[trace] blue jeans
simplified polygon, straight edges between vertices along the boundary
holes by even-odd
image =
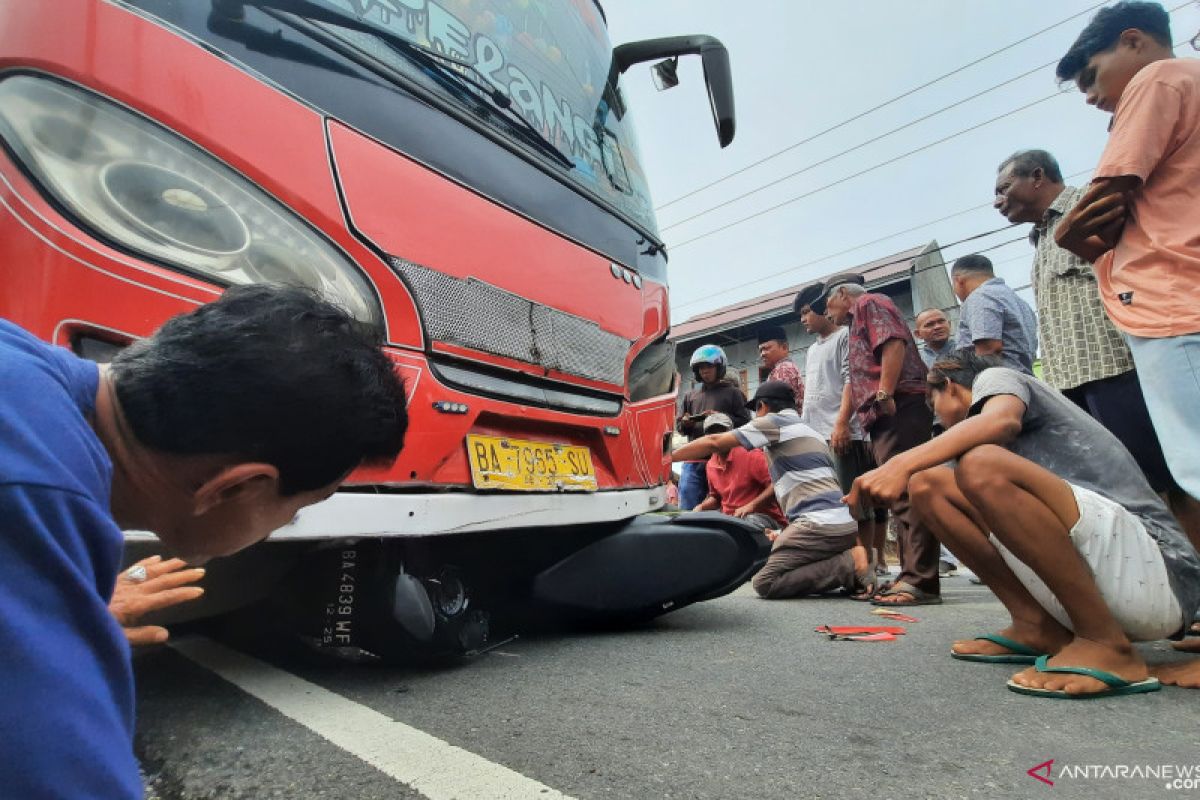
[[[1200,499],[1200,372],[1200,333],[1162,338],[1146,338],[1126,335],[1137,368],[1145,401],[1169,469],[1176,483],[1194,498]]]
[[[688,512],[705,499],[708,493],[708,489],[706,473],[706,462],[685,462],[682,466],[679,484],[679,505],[681,510]]]

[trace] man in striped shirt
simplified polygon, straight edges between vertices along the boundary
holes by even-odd
[[[790,386],[777,380],[761,383],[749,404],[756,417],[736,430],[699,439],[674,452],[673,460],[694,460],[718,453],[726,453],[737,447],[764,450],[777,499],[789,523],[774,539],[770,558],[751,583],[763,598],[777,599],[822,593],[840,589],[856,592],[869,570],[867,550],[857,544],[857,524],[844,503],[823,436],[802,422],[795,408],[795,396]]]

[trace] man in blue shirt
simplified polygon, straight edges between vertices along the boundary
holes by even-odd
[[[991,261],[983,255],[973,254],[958,259],[950,270],[954,292],[962,304],[956,342],[958,348],[973,347],[977,355],[995,355],[1000,357],[1004,365],[1032,376],[1032,365],[1037,356],[1038,343],[1036,318],[1032,308],[999,278],[995,276]]]
[[[141,798],[142,787],[132,750],[134,699],[128,643],[107,607],[120,564],[124,528],[154,530],[167,548],[190,559],[226,555],[254,543],[290,520],[300,508],[327,497],[353,468],[364,462],[391,462],[400,450],[407,421],[403,388],[384,352],[345,313],[301,289],[249,286],[230,289],[219,300],[168,321],[153,337],[130,346],[106,369],[44,342],[0,319],[0,628],[0,766],[6,797]]]

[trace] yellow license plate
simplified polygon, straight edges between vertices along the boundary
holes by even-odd
[[[598,487],[589,449],[581,446],[574,446],[481,435],[467,435],[466,441],[473,483],[476,488],[530,491],[596,491]]]

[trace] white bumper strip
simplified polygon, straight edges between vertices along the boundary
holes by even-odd
[[[390,537],[444,535],[469,532],[498,531],[521,527],[562,526],[617,521],[662,508],[665,498],[665,487],[645,489],[578,493],[478,494],[466,493],[400,494],[337,493],[327,500],[302,510],[290,524],[272,534],[268,541],[316,540],[347,537]],[[132,531],[126,533],[126,539],[152,538],[151,534]]]

